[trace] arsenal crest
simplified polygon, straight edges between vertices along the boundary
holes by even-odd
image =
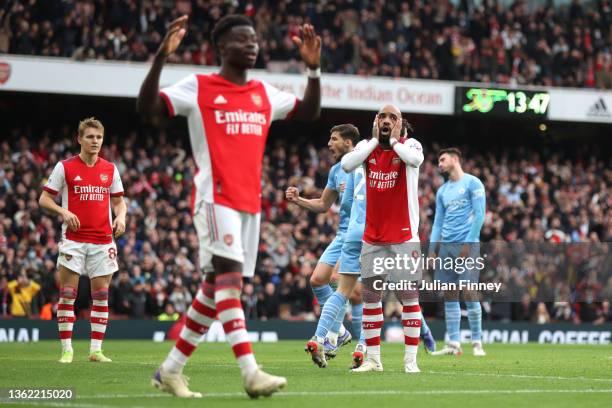
[[[233,242],[233,235],[231,234],[225,234],[223,238],[225,244],[229,246],[231,246]]]
[[[108,175],[106,174],[100,174],[100,180],[104,183],[106,183],[108,180]]]
[[[401,160],[402,159],[395,157],[397,158],[393,158],[392,160],[392,164],[399,164]]]
[[[0,85],[6,83],[10,77],[11,71],[11,67],[8,63],[0,62]]]
[[[262,105],[262,99],[260,95],[258,94],[251,94],[251,98],[253,102],[256,106],[261,107]]]

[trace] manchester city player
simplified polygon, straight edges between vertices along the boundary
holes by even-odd
[[[334,355],[335,350],[327,351],[328,347],[324,347],[324,342],[329,332],[333,330],[338,320],[343,318],[347,300],[358,287],[357,283],[360,276],[360,264],[359,260],[365,223],[365,180],[362,167],[348,174],[341,206],[350,208],[350,216],[341,251],[339,266],[340,277],[337,290],[332,294],[323,307],[315,335],[308,342],[305,349],[311,356],[312,360],[320,367],[325,367],[327,363],[326,358]],[[352,320],[354,333],[359,339],[359,343],[353,355],[353,367],[358,367],[363,360],[365,351],[365,340],[361,326],[361,315],[363,308],[362,304],[353,301],[353,313]]]
[[[435,257],[439,247],[439,257],[444,261],[438,263],[434,278],[444,283],[455,283],[459,288],[459,281],[478,282],[478,269],[459,267],[454,261],[455,268],[447,268],[448,263],[443,260],[450,258],[475,258],[479,256],[479,243],[480,231],[484,222],[486,198],[484,185],[478,178],[463,171],[461,165],[461,152],[454,147],[439,151],[438,165],[440,170],[448,179],[439,189],[436,196],[436,211],[430,241],[430,257]],[[461,313],[458,290],[446,290],[445,295],[445,319],[449,341],[442,350],[432,353],[432,355],[462,355],[460,340],[460,325]],[[463,295],[467,310],[474,356],[485,356],[481,341],[482,311],[477,292],[464,290]]]
[[[307,199],[300,197],[297,187],[289,187],[286,192],[287,200],[307,210],[319,213],[327,212],[334,202],[339,199],[341,204],[339,212],[340,217],[337,235],[332,242],[326,249],[320,259],[310,279],[311,286],[319,304],[322,309],[334,291],[329,284],[335,267],[339,260],[346,230],[348,226],[350,210],[350,203],[343,203],[342,199],[346,184],[347,173],[341,167],[340,160],[345,154],[351,151],[359,139],[359,130],[351,124],[343,124],[332,127],[328,146],[337,162],[330,170],[327,184],[320,198],[312,199]],[[327,334],[327,346],[332,349],[349,343],[352,337],[350,333],[342,324],[344,313],[342,313]]]

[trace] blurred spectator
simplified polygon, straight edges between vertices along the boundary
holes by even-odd
[[[170,22],[185,12],[190,16],[189,31],[177,52],[169,57],[171,63],[209,65],[215,64],[216,54],[209,41],[212,28],[220,16],[231,13],[244,13],[253,19],[260,41],[260,55],[255,66],[273,71],[297,72],[305,68],[296,62],[300,58],[290,39],[302,23],[313,23],[322,38],[322,69],[328,72],[364,75],[524,84],[612,88],[611,37],[612,14],[608,0],[599,0],[583,5],[578,1],[558,6],[556,2],[499,1],[471,2],[467,1],[413,2],[394,0],[376,2],[326,1],[305,2],[283,1],[166,2],[149,0],[138,2],[131,0],[73,1],[53,0],[37,1],[17,0],[0,13],[0,52],[36,55],[70,57],[80,60],[99,59],[146,61],[152,58]]]
[[[10,310],[11,302],[11,292],[8,285],[8,280],[6,276],[0,276],[0,317],[7,317],[11,315],[11,308]]]
[[[114,282],[115,283],[112,287],[111,292],[113,296],[114,302],[113,301],[114,306],[112,309],[115,313],[127,315],[131,312],[130,298],[132,291],[132,286],[129,275],[125,270],[119,272],[118,277]]]
[[[131,318],[137,318],[141,319],[148,315],[151,315],[150,311],[152,299],[150,293],[146,292],[145,289],[144,280],[138,280],[134,285],[131,292],[128,296],[128,301],[130,305],[130,312],[129,314]]]
[[[17,279],[9,282],[8,287],[12,300],[10,309],[12,317],[29,317],[38,313],[33,308],[33,300],[40,290],[40,285],[30,280],[25,273],[19,275]]]
[[[185,313],[202,279],[198,256],[198,242],[190,215],[191,184],[196,170],[183,138],[170,138],[162,130],[154,136],[127,128],[119,135],[108,134],[101,154],[116,164],[122,174],[128,203],[127,232],[118,241],[120,272],[114,276],[110,290],[112,311],[115,316],[156,317],[170,305],[178,314]],[[567,245],[612,241],[612,173],[608,158],[601,158],[596,150],[583,148],[578,149],[518,147],[512,150],[474,144],[460,147],[466,158],[463,169],[483,179],[487,194],[487,213],[480,240],[486,242],[557,242]],[[314,266],[336,232],[338,209],[335,205],[325,214],[310,213],[286,202],[283,193],[288,185],[297,186],[304,197],[320,196],[333,160],[327,147],[297,137],[272,139],[264,155],[262,181],[262,219],[259,252],[255,276],[245,284],[242,300],[247,318],[311,320],[320,313],[308,282]],[[41,286],[42,300],[40,305],[53,304],[58,292],[55,262],[57,258],[61,220],[39,211],[37,203],[39,192],[56,162],[70,156],[74,140],[66,125],[51,138],[49,131],[37,136],[25,127],[6,131],[0,145],[0,313],[10,314],[11,297],[7,281],[15,280],[27,269],[32,280]],[[532,257],[513,256],[514,264],[495,265],[495,274],[502,277],[516,299],[526,299],[521,310],[513,310],[492,298],[491,318],[511,320],[514,314],[524,320],[537,320],[540,299],[554,299],[548,310],[551,321],[571,321],[580,313],[575,302],[612,298],[612,278],[590,274],[589,263],[578,255],[577,262],[559,265],[551,255],[546,268],[535,271],[537,263]],[[444,181],[436,166],[438,143],[424,140],[425,160],[420,170],[419,183],[421,212],[420,239],[425,243],[430,233],[437,189]],[[588,315],[593,322],[600,319],[598,309]],[[559,282],[555,276],[571,276],[575,280]],[[602,302],[594,301],[596,309]],[[388,317],[395,312],[391,306]]]
[[[180,314],[175,310],[173,305],[171,304],[173,303],[167,303],[164,309],[164,312],[160,314],[157,318],[160,321],[176,321],[180,318]]]
[[[536,312],[534,317],[534,321],[538,324],[546,324],[550,323],[550,316],[547,309],[546,304],[542,302],[541,302],[537,304]]]
[[[276,287],[271,281],[264,286],[264,292],[260,296],[258,300],[259,311],[259,315],[262,320],[267,320],[271,318],[275,318],[279,316],[279,310],[280,304]]]
[[[246,319],[258,319],[257,309],[258,299],[256,293],[255,295],[254,286],[250,283],[244,284],[243,290],[241,296],[241,300],[245,315]]]
[[[188,290],[183,286],[180,278],[175,278],[174,282],[174,286],[168,300],[173,304],[177,312],[181,314],[185,313],[192,302],[192,296]]]

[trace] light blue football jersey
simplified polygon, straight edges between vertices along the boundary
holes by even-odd
[[[440,187],[436,195],[436,211],[431,236],[431,242],[478,242],[481,228],[484,220],[486,200],[484,185],[478,178],[470,174],[465,173],[461,179],[454,181],[449,180]]]
[[[340,209],[339,212],[339,224],[338,231],[342,232],[346,231],[349,223],[349,217],[351,209],[350,204],[345,205],[343,204],[346,188],[346,182],[349,175],[342,169],[340,161],[330,168],[330,170],[326,187],[327,188],[337,191],[339,196]]]
[[[345,192],[343,199],[343,205],[350,205],[350,215],[347,232],[345,235],[345,242],[358,242],[362,241],[365,227],[366,211],[366,191],[364,171],[362,165],[348,175]]]

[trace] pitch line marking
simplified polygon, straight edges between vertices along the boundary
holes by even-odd
[[[417,390],[413,391],[405,390],[374,390],[322,391],[318,392],[310,391],[287,391],[274,394],[274,396],[282,397],[307,396],[315,396],[319,395],[330,396],[363,395],[449,395],[457,394],[458,395],[465,394],[469,395],[488,394],[527,394],[550,393],[612,393],[612,388],[610,389],[533,389],[499,390],[495,389],[487,390]],[[93,396],[80,396],[76,398],[85,400],[92,399],[131,398],[173,398],[169,395],[159,394],[101,394]],[[246,396],[245,392],[228,392],[226,393],[204,393],[204,398],[227,397],[237,397]]]
[[[23,406],[27,403],[36,406],[60,407],[87,408],[116,408],[115,406],[109,405],[87,404],[82,404],[77,401],[71,402],[62,402],[42,401],[38,401],[24,400],[26,401],[14,402],[8,402],[7,405]],[[131,407],[134,408],[151,408],[149,407]]]
[[[364,390],[315,392],[310,391],[282,392],[274,394],[275,398],[290,397],[319,396],[339,396],[362,395],[426,395],[430,396],[445,395],[471,395],[504,394],[510,395],[531,394],[591,394],[612,393],[612,389],[533,389],[511,390],[481,390],[418,390],[414,391],[400,390],[376,390],[368,391]],[[111,405],[85,404],[78,401],[70,402],[55,402],[39,401],[41,402],[27,401],[36,406],[87,408],[115,408]],[[141,398],[145,397],[154,398],[172,398],[168,395],[158,394],[135,394],[133,395],[123,394],[110,395],[82,396],[76,399],[84,399]],[[245,392],[229,392],[227,393],[210,393],[204,394],[204,398],[246,398]],[[21,402],[12,402],[8,404],[19,406],[24,404]],[[152,404],[145,407],[141,406],[132,408],[152,408]]]
[[[564,380],[577,381],[575,380],[589,381],[612,382],[612,378],[590,378],[582,376],[576,377],[547,376],[532,375],[512,374],[486,373],[460,372],[433,371],[427,371],[427,373],[446,375],[458,375],[475,376],[498,377],[522,378],[527,379],[539,379],[560,380]]]
[[[569,390],[565,389],[559,390],[535,389],[527,389],[523,390],[437,390],[415,391],[385,390],[375,391],[343,391],[311,392],[307,391],[301,392],[280,392],[273,395],[277,397],[290,397],[313,396],[321,395],[326,396],[372,395],[428,395],[432,396],[441,395],[458,395],[503,394],[527,394],[550,393],[612,393],[612,389],[604,389],[594,390],[590,389],[584,390]],[[203,396],[212,398],[216,397],[233,397],[245,394],[243,393],[210,393]]]

